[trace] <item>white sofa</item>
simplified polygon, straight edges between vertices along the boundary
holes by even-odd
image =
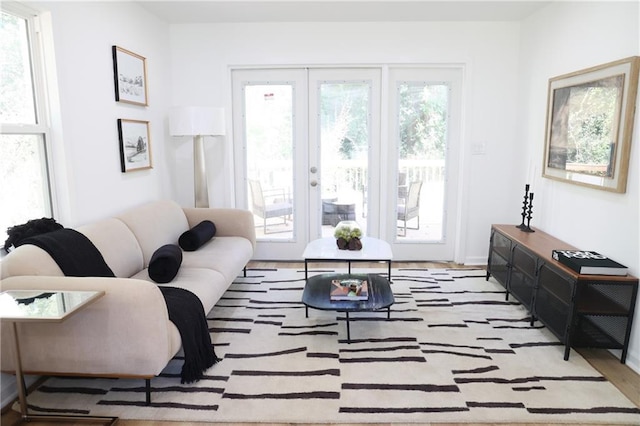
[[[216,226],[215,237],[195,251],[183,253],[183,260],[177,276],[165,285],[184,288],[196,294],[202,302],[205,312],[209,312],[252,257],[255,247],[255,232],[253,216],[248,210],[183,208],[171,201],[156,201],[131,209],[117,216],[82,226],[76,229],[89,238],[101,253],[117,278],[79,277],[65,277],[55,261],[43,250],[31,244],[20,245],[1,261],[0,289],[55,290],[103,290],[105,295],[82,311],[60,323],[43,323],[21,324],[19,335],[23,371],[33,374],[133,377],[149,379],[159,374],[181,347],[181,339],[177,327],[169,320],[166,304],[157,284],[149,278],[147,268],[154,251],[166,244],[177,244],[181,234],[204,220],[211,220]],[[14,372],[14,362],[9,324],[2,324],[1,367],[4,372]]]

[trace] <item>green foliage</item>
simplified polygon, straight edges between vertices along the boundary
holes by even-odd
[[[334,237],[337,239],[342,238],[347,241],[349,241],[353,238],[359,238],[362,236],[362,232],[360,228],[356,225],[344,224],[338,224],[334,232]]]
[[[447,114],[448,104],[448,87],[443,84],[411,83],[405,83],[398,86],[399,106],[399,117],[400,159],[443,159],[446,151]]]
[[[35,117],[30,64],[30,59],[27,41],[27,28],[25,19],[3,12],[0,15],[0,73],[0,123],[12,123],[31,124],[35,123]]]
[[[596,82],[591,82],[571,89],[568,104],[569,110],[567,126],[567,163],[590,165],[609,165],[617,130],[615,126],[615,114],[618,108],[616,104],[620,95],[619,91],[622,84],[617,75],[611,78]]]
[[[321,123],[321,139],[323,152],[332,153],[339,153],[341,159],[355,159],[367,153],[369,141],[369,85],[365,83],[323,83],[320,92],[321,99],[320,103]]]

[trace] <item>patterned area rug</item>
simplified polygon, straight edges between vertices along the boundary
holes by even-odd
[[[485,281],[483,270],[393,270],[392,275],[395,300],[389,321],[386,312],[351,314],[351,344],[346,341],[345,314],[310,309],[307,319],[301,299],[305,271],[284,269],[276,270],[249,270],[247,278],[238,278],[208,316],[211,334],[222,362],[210,368],[205,379],[191,385],[180,385],[179,375],[182,359],[178,356],[159,377],[152,379],[152,405],[144,406],[144,380],[50,378],[28,398],[33,411],[116,416],[127,419],[180,420],[184,421],[289,423],[302,422],[331,423],[486,422],[512,423],[531,422],[640,424],[640,410],[573,350],[568,362],[563,360],[563,348],[554,336],[537,322],[531,328],[527,313],[516,301],[505,301],[503,288],[492,279]]]

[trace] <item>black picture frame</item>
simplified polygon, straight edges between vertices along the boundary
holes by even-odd
[[[146,62],[145,58],[135,53],[114,45],[112,48],[114,79],[115,91],[115,101],[120,102],[143,106],[148,106],[147,85]]]

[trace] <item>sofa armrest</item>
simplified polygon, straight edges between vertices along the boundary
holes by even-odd
[[[204,220],[210,220],[216,225],[216,236],[237,236],[246,238],[250,241],[254,250],[256,246],[256,238],[254,218],[252,212],[243,209],[223,208],[183,208],[189,224],[189,227],[192,228]]]
[[[158,375],[177,351],[171,337],[173,332],[164,299],[156,284],[142,280],[123,278],[15,276],[0,281],[0,290],[24,289],[31,290],[73,290],[77,291],[98,290],[104,291],[106,295],[60,323],[19,323],[23,369],[28,372],[43,372],[93,375],[142,376]],[[2,323],[2,370],[12,372],[14,364],[9,324]]]

